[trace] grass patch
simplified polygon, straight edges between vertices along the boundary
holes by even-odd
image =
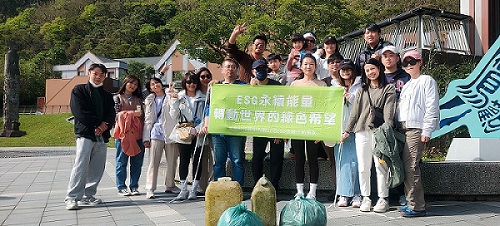
[[[27,134],[21,137],[0,137],[0,147],[44,147],[67,146],[75,146],[75,135],[73,129],[73,124],[68,123],[66,119],[72,115],[69,113],[64,113],[60,114],[30,115],[20,115],[19,121],[21,122],[20,129],[21,131],[25,131]],[[114,147],[114,139],[110,139],[107,147]],[[2,129],[3,127],[3,120],[0,123]]]

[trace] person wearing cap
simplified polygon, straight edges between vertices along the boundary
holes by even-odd
[[[258,35],[254,37],[252,46],[250,54],[238,49],[238,47],[236,44],[236,38],[241,34],[247,29],[247,25],[245,23],[241,25],[236,25],[230,37],[228,42],[227,51],[230,57],[236,60],[239,65],[239,80],[243,81],[248,84],[252,76],[252,69],[251,67],[253,62],[258,59],[264,59],[263,55],[266,49],[267,45],[267,39],[265,35]]]
[[[277,192],[279,189],[279,183],[282,173],[284,149],[284,142],[282,139],[261,137],[253,137],[253,145],[252,168],[253,177],[255,184],[263,176],[263,163],[266,156],[266,149],[268,142],[270,145],[270,172],[269,177],[272,184]],[[254,85],[283,85],[279,82],[268,78],[268,72],[269,70],[267,61],[263,59],[259,60],[256,60],[252,65],[254,76],[249,84]]]
[[[352,132],[355,132],[355,138],[360,189],[363,197],[362,202],[360,207],[360,211],[365,212],[371,211],[371,206],[372,202],[370,198],[371,192],[371,169],[374,162],[376,172],[378,200],[376,204],[373,208],[374,212],[382,213],[389,211],[389,204],[388,200],[389,194],[389,187],[386,182],[389,175],[388,164],[373,153],[375,146],[375,137],[374,132],[376,128],[373,122],[373,118],[370,108],[376,108],[381,109],[383,113],[384,124],[393,125],[394,110],[395,102],[395,92],[393,84],[388,84],[382,71],[380,62],[374,58],[370,58],[364,66],[364,73],[361,77],[363,81],[363,85],[356,95],[351,110],[348,122],[346,124],[344,132],[341,137],[341,142],[345,142]]]
[[[399,53],[395,46],[389,45],[385,47],[380,51],[381,58],[381,62],[385,68],[385,73],[386,79],[388,83],[394,84],[396,91],[396,103],[399,99],[399,95],[403,87],[410,79],[410,75],[404,71],[401,67]]]
[[[407,205],[400,208],[401,214],[405,217],[420,217],[426,215],[424,193],[422,182],[421,172],[419,164],[422,158],[425,143],[429,142],[433,131],[439,128],[440,117],[439,112],[439,96],[437,83],[430,75],[421,75],[421,68],[423,63],[421,54],[414,50],[410,50],[403,55],[402,62],[403,69],[412,77],[402,89],[396,115],[398,123],[395,126],[406,136],[406,140],[403,152],[403,162],[405,174],[405,178],[404,182]]]
[[[396,47],[392,45],[388,45],[380,51],[381,58],[381,62],[385,68],[385,73],[386,79],[388,83],[394,84],[396,93],[396,97],[395,98],[397,104],[399,100],[400,93],[405,83],[407,83],[410,79],[410,75],[404,71],[401,67],[399,52]],[[393,200],[401,205],[406,205],[406,199],[404,193],[404,184],[401,184],[396,187],[390,190],[390,199]],[[399,154],[402,155],[402,153]]]
[[[342,147],[336,143],[333,147],[333,151],[335,159],[336,173],[336,189],[337,193],[340,197],[337,203],[338,207],[347,207],[350,203],[353,208],[359,208],[361,204],[361,195],[358,171],[358,163],[356,151],[355,134],[353,134],[343,141]],[[345,59],[340,62],[339,71],[339,86],[344,88],[344,97],[343,114],[341,124],[342,130],[345,131],[347,121],[358,90],[361,88],[361,78],[356,75],[354,64],[351,59]]]
[[[365,63],[368,59],[373,58],[379,60],[379,54],[376,52],[388,45],[392,45],[391,43],[386,41],[381,38],[381,29],[379,25],[375,24],[368,24],[364,29],[364,38],[366,45],[364,49],[358,55],[355,60],[355,65],[358,75],[360,75],[364,68],[363,68]]]
[[[315,46],[316,39],[316,35],[314,33],[310,32],[305,32],[303,35],[304,40],[305,38],[305,49],[310,52],[312,52],[312,51]]]
[[[306,50],[305,38],[301,35],[297,33],[291,36],[292,46],[292,48],[288,56],[287,62],[286,65],[286,69],[288,72],[287,85],[290,85],[293,81],[299,77],[302,72],[300,69],[300,61],[302,58],[306,53],[310,53],[310,51]]]
[[[329,77],[330,73],[329,72],[329,68],[328,59],[331,55],[335,53],[339,53],[337,42],[336,38],[332,36],[328,36],[324,39],[322,51],[320,53],[319,48],[314,54],[318,62],[318,67],[316,72],[318,76],[319,79],[323,79]]]
[[[268,55],[267,60],[270,71],[268,74],[268,78],[279,82],[284,85],[286,84],[287,80],[287,76],[285,72],[281,70],[282,60],[281,55],[272,53]]]

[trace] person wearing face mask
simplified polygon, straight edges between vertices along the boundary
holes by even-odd
[[[268,142],[270,145],[270,180],[277,192],[279,189],[279,183],[282,172],[284,149],[284,140],[276,138],[254,137],[253,142],[252,172],[255,183],[263,176],[263,163],[266,156],[266,149]],[[251,79],[250,85],[281,85],[281,83],[277,81],[267,78],[269,69],[267,61],[263,59],[252,62],[252,71],[255,77]]]

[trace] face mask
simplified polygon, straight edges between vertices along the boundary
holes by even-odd
[[[260,81],[262,81],[266,79],[267,77],[267,70],[265,69],[260,69],[256,71],[256,73],[255,77]]]

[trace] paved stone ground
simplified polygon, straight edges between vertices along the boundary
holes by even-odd
[[[75,211],[65,210],[64,198],[70,172],[74,158],[74,147],[53,147],[51,148],[0,148],[0,205],[0,225],[176,225],[204,225],[204,201],[202,197],[195,201],[173,204],[167,203],[175,196],[162,193],[163,187],[159,186],[157,193],[157,199],[147,200],[144,195],[125,197],[117,195],[117,190],[115,186],[114,161],[115,149],[109,149],[107,159],[106,170],[99,187],[97,197],[103,199],[104,203],[97,206],[84,206],[81,210]],[[318,198],[327,208],[328,225],[379,225],[383,226],[396,225],[500,225],[500,202],[468,202],[446,201],[431,201],[427,203],[428,217],[409,219],[401,217],[394,205],[389,212],[381,214],[373,213],[361,213],[358,209],[333,207],[331,202],[326,201],[326,194],[319,194]],[[278,213],[292,196],[279,194],[277,205]],[[249,194],[245,192],[245,201],[250,209]],[[141,186],[145,184],[144,175],[140,182]],[[163,180],[159,179],[159,184],[163,184]]]

